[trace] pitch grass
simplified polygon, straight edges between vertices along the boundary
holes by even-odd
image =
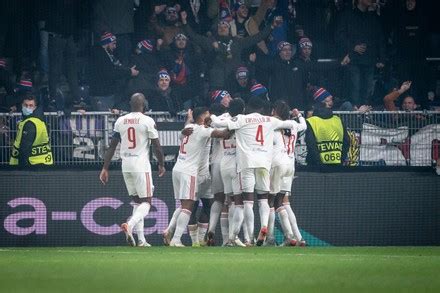
[[[250,248],[175,248],[163,247],[141,248],[117,247],[84,247],[76,248],[0,248],[0,292],[142,292],[303,292],[435,292],[440,292],[440,247],[420,247],[412,248],[390,247],[316,248],[278,248],[274,247]]]

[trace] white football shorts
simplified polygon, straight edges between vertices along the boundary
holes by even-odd
[[[229,196],[232,195],[236,195],[241,194],[241,190],[240,185],[239,178],[236,167],[231,168],[223,169],[221,171],[221,175],[223,183],[224,189],[224,194]]]
[[[282,189],[283,182],[284,178],[288,177],[292,178],[293,176],[293,169],[291,164],[282,164],[284,165],[279,165],[271,168],[270,177],[270,194],[275,194],[279,193]]]
[[[262,168],[248,168],[242,170],[239,174],[239,180],[242,192],[247,193],[253,193],[255,189],[257,194],[262,194],[269,193],[270,189],[270,177],[269,170]]]
[[[198,199],[202,198],[209,199],[214,198],[214,196],[211,188],[212,182],[210,174],[208,173],[209,174],[199,175],[197,177],[197,189],[196,198]]]
[[[152,197],[153,195],[154,188],[152,179],[151,172],[122,172],[126,187],[128,192],[130,196],[138,196],[139,198]]]
[[[196,200],[197,184],[196,180],[196,176],[192,176],[188,174],[172,170],[172,179],[173,183],[174,195],[175,199],[182,200]]]

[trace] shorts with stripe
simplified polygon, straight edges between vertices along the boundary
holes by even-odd
[[[289,164],[283,164],[271,168],[270,179],[270,194],[275,194],[280,193],[285,178],[289,177],[292,178],[293,174],[293,169],[291,165]]]
[[[126,187],[128,192],[130,196],[138,196],[139,198],[152,197],[153,195],[154,188],[152,180],[151,172],[122,172]]]
[[[280,188],[281,192],[286,192],[291,193],[293,180],[294,180],[295,169],[293,168],[292,167],[292,171],[289,176],[283,177],[282,179],[281,186]]]
[[[196,200],[197,184],[196,180],[196,176],[192,176],[188,174],[172,170],[172,179],[175,199],[184,200]]]
[[[239,177],[240,187],[243,193],[253,193],[255,189],[257,194],[269,193],[270,189],[270,175],[268,170],[264,168],[249,168],[241,170],[239,173]]]
[[[214,198],[214,196],[211,188],[212,182],[211,176],[208,172],[208,174],[202,175],[198,175],[197,178],[197,191],[196,198],[198,199],[202,198],[209,199]]]
[[[240,183],[238,179],[237,169],[235,167],[233,168],[222,169],[221,176],[223,181],[224,191],[225,195],[236,195],[241,194]]]

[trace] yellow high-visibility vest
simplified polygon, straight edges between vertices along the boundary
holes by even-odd
[[[343,138],[344,134],[343,127],[341,120],[338,116],[333,116],[328,119],[323,119],[317,116],[313,116],[307,119],[311,127],[316,139],[317,146],[320,156],[321,162],[324,164],[341,164],[342,160],[342,156]]]
[[[19,156],[20,148],[22,137],[24,127],[26,123],[34,123],[36,130],[36,136],[34,141],[32,145],[31,153],[29,157],[29,163],[32,165],[37,165],[41,164],[48,165],[53,165],[53,156],[51,151],[51,147],[49,143],[49,139],[47,129],[45,123],[39,119],[35,117],[32,117],[25,119],[18,124],[18,129],[16,138],[13,146],[12,153],[9,164],[12,165],[19,165]]]

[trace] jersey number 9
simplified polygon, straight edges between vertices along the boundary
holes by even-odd
[[[133,127],[129,127],[127,131],[127,133],[128,141],[132,144],[127,148],[132,149],[136,148],[136,140],[135,129]]]

